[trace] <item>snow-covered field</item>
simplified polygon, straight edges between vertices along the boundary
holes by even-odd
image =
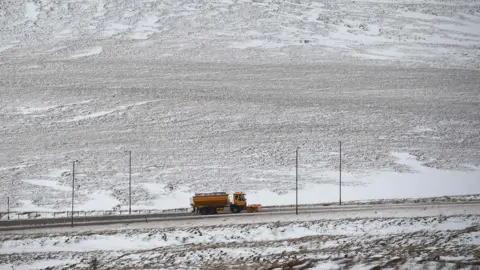
[[[188,207],[189,198],[195,191],[245,191],[251,203],[267,205],[295,203],[295,148],[300,146],[300,204],[338,201],[338,140],[343,141],[343,200],[359,200],[475,194],[480,193],[480,70],[480,10],[477,1],[454,1],[269,1],[86,1],[8,1],[0,2],[0,199],[0,211],[6,211],[9,196],[12,211],[65,211],[70,209],[71,162],[77,159],[75,210],[126,210],[128,201],[128,149],[133,153],[133,209],[162,209]]]
[[[342,141],[343,201],[370,200],[480,194],[480,6],[478,1],[462,0],[403,1],[389,0],[289,0],[155,1],[79,0],[0,0],[0,212],[6,211],[8,197],[13,211],[69,211],[72,161],[77,160],[75,210],[127,210],[128,198],[128,150],[133,152],[133,209],[163,209],[187,207],[193,192],[214,191],[245,191],[250,203],[272,205],[295,203],[295,149],[300,146],[300,204],[338,201],[338,140]],[[347,268],[460,269],[471,269],[479,263],[479,214],[477,210],[440,211],[438,207],[421,213],[354,212],[351,216],[303,215],[299,218],[258,215],[244,220],[240,216],[196,224],[155,223],[148,227],[83,228],[61,231],[1,234],[0,269],[72,268],[85,269],[96,259],[100,269],[156,268],[241,267],[338,269]]]
[[[216,219],[121,225],[112,225],[104,227],[83,227],[17,232],[0,232],[0,269],[34,269],[49,267],[53,269],[87,269],[96,260],[98,269],[198,269],[204,267],[208,269],[280,269],[287,266],[298,266],[292,269],[370,269],[375,266],[390,268],[397,266],[402,269],[472,269],[480,264],[480,208],[476,206],[458,206],[447,208],[441,206],[414,210],[360,210],[352,212],[343,212],[278,216],[248,216],[220,217]]]
[[[292,0],[288,1],[270,0],[217,0],[175,1],[159,0],[123,1],[105,0],[100,1],[78,0],[69,1],[41,0],[7,0],[0,3],[0,53],[4,64],[17,60],[28,61],[32,58],[42,61],[97,58],[106,59],[142,59],[205,61],[252,62],[256,63],[285,61],[297,63],[357,58],[370,60],[405,61],[416,64],[446,67],[480,68],[480,8],[478,2],[469,0],[406,1],[386,0],[365,0],[361,1],[339,0]]]

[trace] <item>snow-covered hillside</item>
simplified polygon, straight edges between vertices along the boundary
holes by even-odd
[[[274,204],[292,204],[295,175],[295,148],[300,146],[300,203],[332,202],[338,200],[338,140],[343,142],[344,200],[457,195],[480,193],[480,110],[480,71],[480,16],[478,3],[474,1],[222,1],[7,1],[0,2],[0,187],[0,211],[6,210],[6,197],[10,198],[12,210],[50,211],[69,209],[72,161],[77,160],[77,210],[125,208],[128,201],[128,149],[133,152],[133,208],[157,208],[186,207],[193,191],[246,191],[251,203]]]
[[[105,58],[186,59],[193,60],[273,62],[284,61],[321,61],[351,57],[363,59],[388,60],[427,64],[434,66],[480,68],[480,8],[478,2],[467,0],[408,1],[380,0],[353,1],[347,0],[325,0],[321,1],[303,0],[280,1],[276,0],[154,1],[75,0],[71,1],[45,0],[8,0],[1,3],[0,14],[0,50],[2,62],[25,57],[38,57],[44,59],[67,59],[94,56]]]

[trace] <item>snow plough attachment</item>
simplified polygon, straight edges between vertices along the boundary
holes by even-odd
[[[254,204],[246,206],[245,210],[249,213],[258,212],[261,206],[260,204]]]

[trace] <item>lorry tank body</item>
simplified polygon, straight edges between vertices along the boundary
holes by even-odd
[[[211,206],[209,205],[216,206],[220,206],[225,207],[223,206],[229,205],[228,193],[215,195],[215,193],[212,193],[212,195],[206,194],[201,194],[203,195],[196,194],[193,198],[193,202],[196,206],[200,207],[205,206]]]

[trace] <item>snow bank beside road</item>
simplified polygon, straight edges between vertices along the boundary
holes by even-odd
[[[192,228],[178,229],[165,229],[158,231],[154,229],[147,229],[147,231],[129,231],[112,234],[104,234],[100,233],[87,236],[77,235],[47,236],[33,239],[8,240],[8,236],[4,237],[0,250],[1,254],[65,251],[79,252],[102,251],[147,250],[162,247],[173,247],[185,245],[224,243],[256,242],[279,241],[319,235],[347,235],[351,236],[370,235],[406,234],[418,231],[433,231],[462,230],[480,222],[480,218],[476,216],[469,217],[462,216],[458,217],[407,218],[385,219],[369,219],[326,221],[319,221],[284,223],[254,224],[233,225],[213,227],[205,227],[193,226],[197,222],[192,222]],[[27,246],[24,241],[30,242]]]
[[[322,266],[329,264],[348,265],[374,265],[386,263],[400,256],[395,262],[401,264],[409,262],[418,265],[438,261],[433,257],[438,251],[444,255],[439,260],[468,264],[475,263],[474,246],[478,236],[480,218],[479,213],[472,208],[466,215],[449,216],[445,215],[425,217],[402,217],[392,218],[392,212],[381,218],[358,218],[327,220],[318,220],[319,215],[312,214],[310,221],[296,220],[294,216],[277,216],[275,222],[269,216],[262,222],[253,220],[249,223],[222,222],[209,225],[200,219],[201,226],[195,222],[190,222],[183,227],[154,227],[138,229],[127,227],[122,229],[86,230],[56,232],[27,234],[4,233],[0,234],[0,260],[5,263],[1,267],[18,266],[43,262],[51,261],[51,266],[57,265],[63,260],[63,266],[68,265],[74,269],[83,267],[95,258],[105,267],[143,267],[170,268],[221,267],[225,264],[232,266],[246,264],[268,266],[275,263],[294,264],[302,262]],[[410,247],[410,257],[405,257],[406,247]],[[450,213],[461,211],[462,207],[455,207]],[[241,221],[241,215],[234,218]]]

